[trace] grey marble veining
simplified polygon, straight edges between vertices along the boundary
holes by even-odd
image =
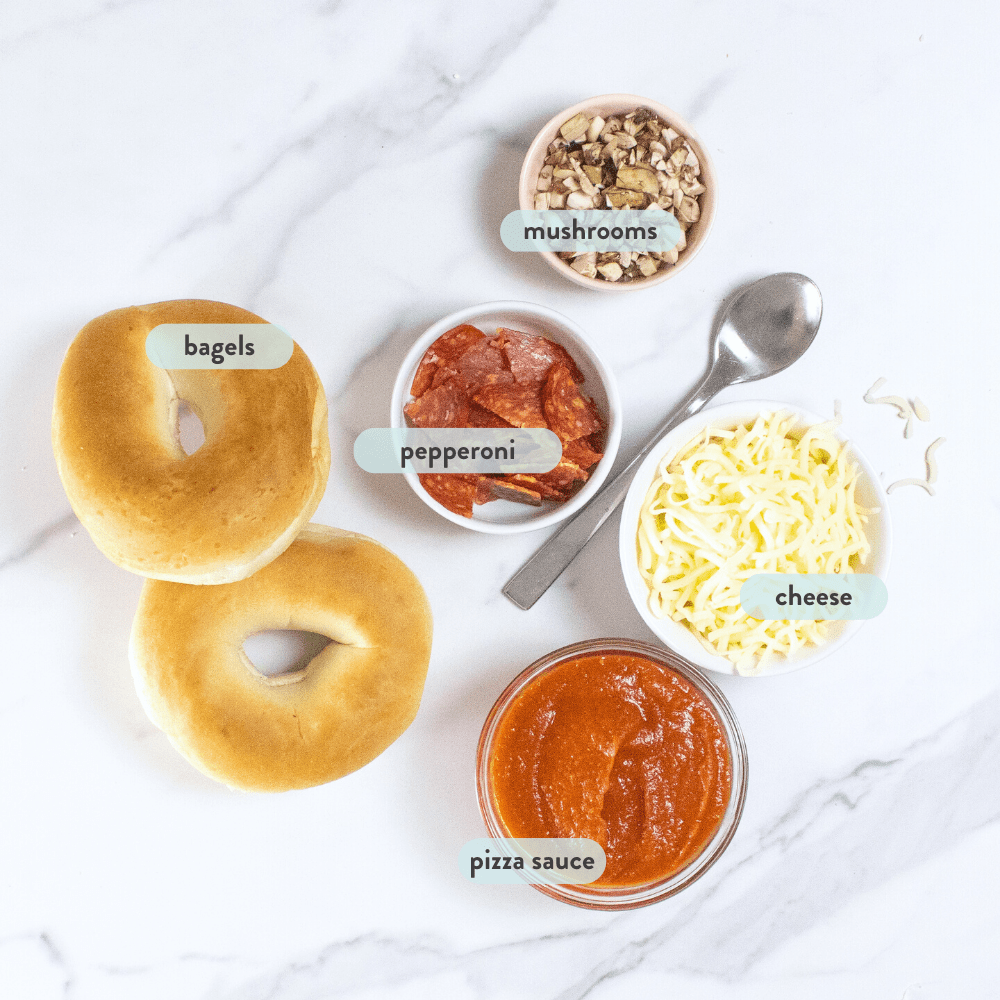
[[[183,978],[202,991],[194,995],[230,1000],[309,1000],[319,997],[394,995],[396,990],[425,987],[430,995],[439,981],[462,985],[458,994],[486,998],[513,996],[579,1000],[611,985],[615,996],[630,995],[629,974],[638,970],[708,977],[723,984],[736,984],[789,938],[824,920],[852,897],[874,890],[1000,818],[1000,698],[994,695],[890,760],[864,760],[848,773],[822,779],[796,797],[769,827],[754,834],[742,830],[737,843],[705,881],[678,899],[668,920],[655,920],[657,910],[605,918],[602,927],[564,931],[463,952],[434,934],[391,937],[372,932],[326,946],[317,953],[297,955],[286,965],[268,970],[242,957],[180,955],[167,979]],[[0,939],[0,960],[61,987],[67,997],[115,997],[119,985],[145,997],[164,997],[164,966],[96,967],[76,973],[46,931]]]

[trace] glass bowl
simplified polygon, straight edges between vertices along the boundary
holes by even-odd
[[[702,850],[683,868],[670,875],[642,884],[624,887],[597,887],[589,885],[554,885],[530,883],[539,891],[558,900],[588,909],[607,910],[633,909],[652,904],[678,893],[699,879],[718,859],[732,840],[741,817],[747,792],[748,764],[745,742],[738,722],[728,701],[718,687],[695,667],[669,650],[638,641],[618,638],[602,638],[572,644],[543,656],[516,677],[498,698],[485,721],[477,750],[477,792],[480,809],[490,837],[499,838],[513,837],[496,805],[491,769],[499,727],[507,711],[526,688],[544,673],[569,660],[585,655],[627,655],[640,656],[679,674],[694,686],[710,705],[725,735],[732,768],[731,792],[720,824]]]

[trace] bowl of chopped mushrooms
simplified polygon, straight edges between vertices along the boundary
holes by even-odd
[[[522,210],[596,210],[661,208],[673,214],[680,224],[681,237],[674,249],[666,252],[544,252],[540,255],[566,278],[582,286],[604,291],[623,291],[651,287],[675,275],[692,260],[706,240],[714,219],[717,196],[716,174],[706,148],[692,128],[670,108],[636,95],[614,94],[591,98],[559,112],[542,128],[527,151],[520,175],[519,204]]]

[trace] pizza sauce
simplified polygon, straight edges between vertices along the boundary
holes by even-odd
[[[669,668],[643,656],[589,653],[560,663],[542,672],[521,691],[499,721],[489,766],[496,809],[512,837],[587,837],[600,843],[607,854],[607,868],[594,887],[631,887],[665,879],[689,865],[704,849],[721,824],[732,790],[732,763],[725,731],[710,703],[692,682]]]

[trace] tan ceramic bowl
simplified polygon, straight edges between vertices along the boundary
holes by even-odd
[[[649,99],[630,94],[611,94],[591,98],[567,108],[555,115],[539,132],[530,146],[523,162],[519,182],[519,206],[522,211],[533,209],[536,181],[547,154],[548,146],[558,135],[560,126],[579,112],[606,118],[616,114],[624,114],[641,107],[646,107],[687,139],[698,158],[701,166],[701,181],[707,189],[700,197],[700,218],[687,232],[687,246],[680,254],[677,263],[645,279],[623,283],[586,277],[575,271],[554,252],[544,252],[540,255],[563,276],[581,286],[606,292],[621,292],[648,288],[664,282],[684,269],[696,255],[707,238],[714,220],[717,198],[717,180],[713,164],[706,147],[688,123],[670,108]]]

